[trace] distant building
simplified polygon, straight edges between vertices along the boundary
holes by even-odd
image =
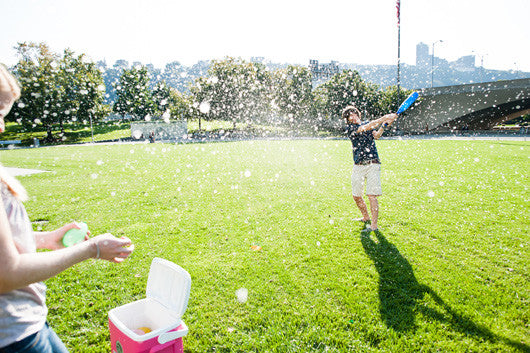
[[[433,68],[430,66],[434,66],[434,69],[439,68],[450,66],[456,70],[463,71],[470,71],[474,70],[475,66],[475,57],[472,55],[461,57],[457,61],[449,63],[447,60],[440,58],[431,56],[433,55],[429,53],[429,48],[427,44],[421,42],[416,45],[416,68],[420,70],[425,70],[429,71]]]
[[[314,80],[329,79],[334,75],[340,72],[339,66],[337,61],[331,61],[331,63],[319,64],[319,60],[313,60],[313,59],[309,61],[309,68],[311,72],[312,76]]]
[[[119,59],[121,60],[117,60],[114,65],[114,68],[119,69],[128,69],[129,67],[129,62],[127,60]]]
[[[428,69],[430,66],[431,62],[429,52],[429,48],[427,44],[421,42],[417,44],[416,49],[416,67],[420,69]]]
[[[462,72],[470,72],[475,70],[475,56],[473,55],[467,55],[469,56],[465,56],[461,57],[457,60],[451,63],[451,67],[456,70]]]

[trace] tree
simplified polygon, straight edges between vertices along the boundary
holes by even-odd
[[[166,81],[169,86],[174,88],[181,92],[189,92],[188,86],[192,79],[187,73],[186,68],[177,61],[173,61],[175,62],[168,63],[161,74],[161,78]]]
[[[88,60],[84,54],[75,57],[74,52],[67,49],[60,63],[62,75],[60,77],[64,93],[62,96],[63,119],[60,120],[61,128],[64,120],[69,121],[79,121],[84,124],[91,123],[104,116],[106,112],[103,106],[105,87],[101,72],[97,69],[96,65]]]
[[[48,134],[47,140],[52,140],[52,125],[56,121],[57,111],[57,98],[61,95],[58,77],[58,57],[43,43],[39,44],[33,43],[19,43],[17,49],[17,53],[20,59],[15,68],[15,73],[21,85],[21,98],[14,107],[12,117],[18,122],[26,126],[31,126],[35,127],[41,125],[45,127]]]
[[[191,98],[185,95],[174,89],[170,90],[169,106],[170,114],[172,118],[181,119],[188,119],[192,116],[193,110],[191,104]]]
[[[113,108],[115,112],[123,116],[130,115],[136,120],[144,119],[149,120],[152,115],[156,113],[156,106],[150,88],[150,80],[148,74],[147,68],[142,66],[137,66],[130,69],[124,69],[119,81],[115,86],[117,93],[117,99]]]
[[[66,49],[63,58],[52,52],[45,43],[19,43],[17,50],[20,59],[15,68],[15,73],[22,85],[22,96],[13,109],[13,118],[24,125],[33,127],[42,126],[47,130],[46,142],[56,141],[53,135],[54,125],[60,126],[61,134],[64,134],[64,123],[80,119],[85,122],[101,116],[104,109],[102,104],[104,87],[101,75],[93,63],[88,62],[83,54],[75,57],[74,52]]]
[[[155,114],[163,117],[169,119],[170,113],[170,108],[169,106],[171,94],[171,90],[164,81],[160,81],[162,82],[157,83],[154,88],[152,92],[152,97],[155,108]]]
[[[356,105],[363,114],[365,118],[371,118],[379,115],[380,111],[379,101],[380,93],[378,86],[376,85],[364,82],[357,71],[347,70],[335,75],[327,82],[318,87],[316,91],[318,106],[318,113],[327,120],[332,123],[340,123],[341,112],[344,107],[351,104]]]
[[[268,99],[268,94],[270,90],[270,76],[263,65],[248,63],[240,59],[229,58],[222,61],[214,61],[208,70],[208,77],[202,77],[196,80],[191,90],[194,101],[193,105],[200,117],[208,119],[215,119],[231,121],[235,127],[238,122],[251,123],[264,115],[269,106]]]
[[[274,89],[272,74],[267,70],[266,66],[260,63],[252,63],[251,69],[251,83],[249,87],[248,104],[247,103],[248,111],[246,118],[247,123],[251,123],[268,122],[272,114],[272,93]]]
[[[379,103],[379,106],[381,114],[385,114],[397,111],[401,103],[411,94],[413,90],[409,90],[396,87],[398,86],[389,86],[381,92]]]
[[[100,61],[97,66],[102,73],[104,83],[106,90],[105,99],[105,103],[112,105],[114,104],[117,98],[115,87],[117,82],[118,84],[122,71],[123,73],[123,68],[118,66],[108,67],[105,61]]]
[[[313,103],[314,99],[312,89],[312,81],[310,71],[305,67],[289,65],[287,68],[278,70],[273,74],[274,88],[273,99],[273,105],[286,122],[292,127],[299,123],[304,119],[307,124],[309,117],[313,110]]]

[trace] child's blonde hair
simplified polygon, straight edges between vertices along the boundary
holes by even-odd
[[[27,200],[27,193],[26,191],[19,181],[9,174],[5,168],[0,164],[0,181],[6,185],[8,189],[15,197],[21,201]],[[18,82],[14,76],[10,73],[4,65],[0,63],[0,89],[3,91],[11,91],[15,100],[20,99],[20,86]]]
[[[4,64],[0,63],[0,88],[4,90],[7,88],[13,93],[14,100],[18,100],[21,95],[21,89],[17,79],[10,73]]]
[[[28,195],[25,189],[19,181],[8,173],[8,172],[0,163],[0,182],[4,183],[13,196],[15,196],[18,200],[22,201],[26,201],[28,199]]]

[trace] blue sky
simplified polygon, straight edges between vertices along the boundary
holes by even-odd
[[[10,65],[16,62],[14,47],[17,42],[28,41],[45,42],[57,53],[69,47],[78,54],[85,53],[95,61],[105,59],[109,65],[118,59],[148,63],[161,67],[174,60],[190,66],[199,60],[217,59],[229,56],[240,57],[247,60],[254,56],[263,57],[270,61],[308,65],[309,58],[327,62],[334,60],[344,63],[373,64],[397,64],[397,39],[396,0],[328,0],[324,1],[302,0],[185,0],[0,0],[3,15],[0,40],[0,61]],[[416,43],[425,42],[431,49],[434,42],[444,40],[435,45],[435,55],[451,61],[466,55],[477,54],[477,66],[482,62],[487,69],[530,71],[530,27],[528,23],[530,0],[401,0],[401,62],[415,65]]]

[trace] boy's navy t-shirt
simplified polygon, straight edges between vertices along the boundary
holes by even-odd
[[[359,124],[348,124],[346,128],[346,133],[352,142],[354,163],[357,164],[368,161],[379,160],[377,149],[375,144],[375,140],[373,134],[373,130],[370,130],[356,133],[360,126],[368,124],[368,120]]]

